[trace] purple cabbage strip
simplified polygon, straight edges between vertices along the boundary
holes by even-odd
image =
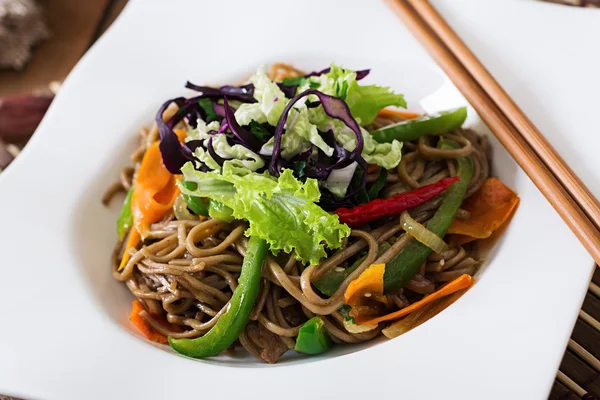
[[[216,114],[221,117],[225,117],[225,115],[224,106],[215,102],[213,105],[213,108]]]
[[[342,121],[356,134],[357,144],[353,151],[349,152],[336,144],[333,136],[333,132],[326,133],[325,140],[333,141],[334,148],[336,151],[336,155],[340,157],[337,162],[333,162],[331,158],[324,159],[321,156],[317,163],[311,163],[307,176],[312,175],[322,180],[328,176],[332,169],[345,167],[356,160],[359,164],[365,163],[361,155],[363,147],[363,140],[359,125],[351,115],[350,111],[346,103],[339,98],[327,95],[315,89],[309,89],[293,97],[286,106],[280,119],[277,125],[274,137],[274,144],[272,156],[269,168],[269,172],[275,176],[279,176],[280,171],[278,167],[278,161],[281,149],[281,141],[288,114],[294,104],[304,97],[310,95],[314,95],[318,97],[322,104],[325,112],[328,116]],[[366,185],[366,170],[365,168],[361,182],[361,186]]]
[[[225,96],[248,103],[253,103],[257,101],[253,98],[254,86],[251,84],[240,86],[232,86],[228,85],[217,88],[196,85],[188,81],[185,85],[185,87],[202,93],[202,97],[209,98],[221,98]]]
[[[179,174],[181,168],[186,162],[195,160],[193,152],[190,148],[181,145],[177,136],[173,131],[173,127],[185,117],[194,106],[199,107],[197,104],[199,97],[192,98],[187,100],[183,97],[179,97],[167,101],[160,107],[155,117],[160,136],[160,140],[159,147],[165,167],[173,174]],[[176,103],[180,108],[176,114],[166,123],[163,120],[162,116],[164,112],[171,103]]]
[[[211,136],[208,141],[207,148],[209,154],[214,160],[218,164],[222,167],[224,163],[226,160],[218,155],[214,149],[212,142],[213,138],[213,136]]]
[[[329,73],[331,70],[332,69],[329,67],[320,71],[315,71],[303,76],[305,78],[313,77],[314,76],[318,76]],[[356,80],[360,80],[364,78],[370,73],[370,69],[364,69],[366,70],[361,70],[355,71],[356,73]]]
[[[286,98],[290,98],[294,97],[295,94],[297,89],[297,86],[285,86],[281,83],[277,83],[277,84],[280,89],[284,94]]]
[[[225,95],[224,99],[224,103],[225,117],[230,130],[238,140],[242,142],[245,146],[249,148],[255,152],[259,151],[263,144],[257,137],[250,132],[240,126],[237,122],[235,118],[233,110],[228,105],[227,97]]]

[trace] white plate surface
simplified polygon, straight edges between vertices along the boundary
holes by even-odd
[[[355,68],[373,67],[372,80],[405,92],[411,109],[431,110],[465,103],[420,47],[382,3],[354,0],[341,2],[313,0],[286,4],[269,0],[208,2],[132,0],[119,20],[74,69],[31,142],[17,160],[0,177],[0,218],[3,222],[0,275],[0,392],[38,399],[157,399],[190,396],[305,399],[307,395],[319,398],[389,398],[542,399],[547,396],[593,267],[592,261],[530,181],[496,142],[494,148],[494,172],[521,195],[521,204],[477,284],[462,299],[440,315],[402,337],[350,353],[343,349],[317,358],[294,360],[271,366],[240,360],[195,361],[176,356],[144,342],[133,332],[127,320],[131,296],[109,274],[109,255],[116,236],[114,228],[117,210],[102,208],[99,197],[126,161],[138,127],[147,123],[164,99],[181,93],[184,80],[203,83],[223,83],[238,79],[264,62],[285,61],[311,71],[333,61]]]

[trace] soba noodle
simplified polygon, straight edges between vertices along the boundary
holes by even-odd
[[[116,244],[112,259],[114,278],[125,283],[130,292],[145,305],[146,310],[140,314],[156,331],[174,338],[194,338],[205,334],[223,314],[236,287],[248,241],[243,233],[247,227],[243,222],[227,223],[193,215],[183,206],[184,211],[169,214],[161,222],[153,224],[141,247],[133,251],[130,259],[122,270],[118,270],[124,246],[122,242]],[[285,351],[294,347],[295,339],[303,322],[315,315],[321,315],[331,339],[339,343],[356,343],[370,340],[379,335],[379,329],[361,333],[350,333],[344,328],[343,317],[338,310],[343,303],[343,294],[350,282],[355,279],[372,263],[389,263],[407,244],[410,239],[395,220],[385,219],[380,223],[371,225],[369,229],[353,229],[342,248],[330,254],[317,265],[305,266],[295,260],[294,254],[269,255],[263,269],[259,295],[246,330],[239,338],[239,344],[257,358],[273,362]],[[461,145],[458,149],[444,150],[434,147],[439,137],[426,137],[404,144],[402,159],[395,172],[390,170],[382,194],[388,197],[426,185],[456,174],[455,158],[470,157],[473,167],[473,176],[466,196],[472,195],[489,176],[488,142],[470,130],[459,129],[442,135]],[[403,288],[386,296],[389,308],[393,310],[405,307],[437,289],[443,284],[463,274],[473,275],[481,263],[467,245],[453,247],[439,254],[433,253],[414,278]],[[124,168],[118,183],[110,187],[103,201],[108,202],[118,191],[127,191],[131,186],[143,155],[148,146],[159,138],[155,124],[151,129],[141,129],[139,146],[130,157],[136,166]],[[341,271],[363,256],[363,261],[344,281],[332,296],[325,298],[314,289],[313,283],[332,270]],[[419,222],[426,222],[439,206],[441,198],[436,198],[410,212]],[[271,70],[272,77],[298,76],[303,72],[277,63]],[[397,118],[388,117],[375,119],[370,130],[396,122]],[[373,168],[367,176],[370,183],[379,177],[379,168]],[[268,350],[258,338],[266,336],[275,344]],[[165,120],[173,115],[177,107],[170,107],[164,114]],[[167,319],[173,330],[158,322],[157,317]],[[381,254],[377,253],[384,242],[390,247]],[[469,214],[461,210],[457,218],[465,218]]]

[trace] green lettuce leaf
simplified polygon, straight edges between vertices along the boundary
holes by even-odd
[[[281,250],[287,253],[295,250],[296,258],[304,263],[317,264],[321,258],[326,256],[325,247],[335,249],[340,247],[342,239],[350,234],[350,228],[344,224],[340,224],[337,216],[326,212],[315,203],[321,198],[317,180],[309,179],[303,184],[295,178],[291,170],[285,168],[278,179],[266,174],[250,173],[244,176],[237,175],[228,168],[223,168],[223,174],[212,172],[201,172],[194,169],[192,163],[186,163],[182,169],[185,182],[196,182],[197,190],[189,190],[179,183],[180,190],[186,195],[210,198],[221,202],[232,209],[234,218],[247,220],[250,224],[245,236],[257,236],[267,241],[272,252],[276,254]]]
[[[243,145],[237,144],[232,146],[228,143],[226,135],[220,134],[218,135],[213,135],[213,147],[216,153],[223,158],[228,160],[224,162],[224,166],[229,165],[237,169],[239,174],[244,175],[245,173],[241,170],[246,169],[250,172],[262,168],[265,164],[263,159],[258,155]],[[219,122],[215,121],[207,124],[199,118],[196,128],[188,130],[186,141],[195,140],[203,140],[205,148],[211,135],[207,132],[213,130],[218,131],[220,127]],[[217,171],[222,170],[219,165],[203,147],[197,147],[194,152],[195,157],[211,169]]]
[[[334,151],[323,139],[319,133],[316,126],[310,123],[306,105],[302,105],[298,108],[292,108],[285,127],[285,132],[282,136],[281,149],[281,154],[284,159],[288,160],[308,149],[312,144],[323,151],[326,155],[331,156]],[[261,149],[260,154],[267,155],[271,155],[273,150],[274,140],[273,136]]]
[[[386,143],[380,143],[375,140],[369,131],[361,127],[361,131],[363,138],[363,147],[362,156],[368,163],[378,165],[386,169],[391,169],[396,167],[401,159],[402,142],[396,140]],[[322,106],[308,109],[308,115],[309,121],[317,127],[320,131],[324,132],[330,129],[333,130],[336,141],[347,150],[352,151],[356,146],[356,137],[355,133],[341,122],[328,117],[323,110]]]
[[[279,87],[269,79],[266,73],[266,67],[262,67],[250,78],[250,82],[255,86],[253,97],[257,100],[257,103],[247,104],[243,104],[235,111],[235,118],[240,125],[249,125],[252,120],[261,123],[267,122],[274,127],[279,120],[288,101]]]
[[[344,69],[338,65],[332,64],[329,72],[320,76],[310,77],[308,81],[301,86],[298,91],[299,92],[309,89],[311,84],[319,83],[319,90],[329,95],[340,97],[345,100],[349,107],[352,115],[363,126],[370,124],[375,118],[380,110],[386,107],[391,106],[406,107],[406,103],[403,95],[395,93],[388,87],[383,87],[375,85],[360,86],[356,80],[356,73],[351,70]],[[316,99],[309,99],[313,101]]]

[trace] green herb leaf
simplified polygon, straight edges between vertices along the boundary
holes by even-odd
[[[350,310],[351,312],[352,307],[346,304],[343,304],[338,310],[342,315],[346,321],[353,321],[351,322],[355,323],[355,321],[353,317],[349,315]]]
[[[384,186],[387,181],[387,178],[388,172],[385,168],[381,168],[380,174],[376,181],[371,186],[368,191],[368,196],[369,200],[373,200],[377,198],[379,194],[379,193]]]
[[[285,78],[282,80],[282,84],[287,87],[298,86],[300,86],[306,83],[308,79],[302,76],[298,76],[300,77],[293,77]]]
[[[295,177],[299,179],[305,176],[304,170],[306,166],[306,162],[304,161],[295,161],[293,165],[294,175]]]
[[[205,98],[206,99],[200,99],[198,102],[199,106],[203,109],[207,116],[206,117],[206,123],[210,123],[211,122],[219,119],[219,117],[214,110],[213,102],[209,99]]]
[[[254,121],[250,121],[249,128],[250,128],[250,132],[260,139],[262,140],[266,140],[272,136],[274,135],[266,128],[264,124],[261,124],[253,120]]]

